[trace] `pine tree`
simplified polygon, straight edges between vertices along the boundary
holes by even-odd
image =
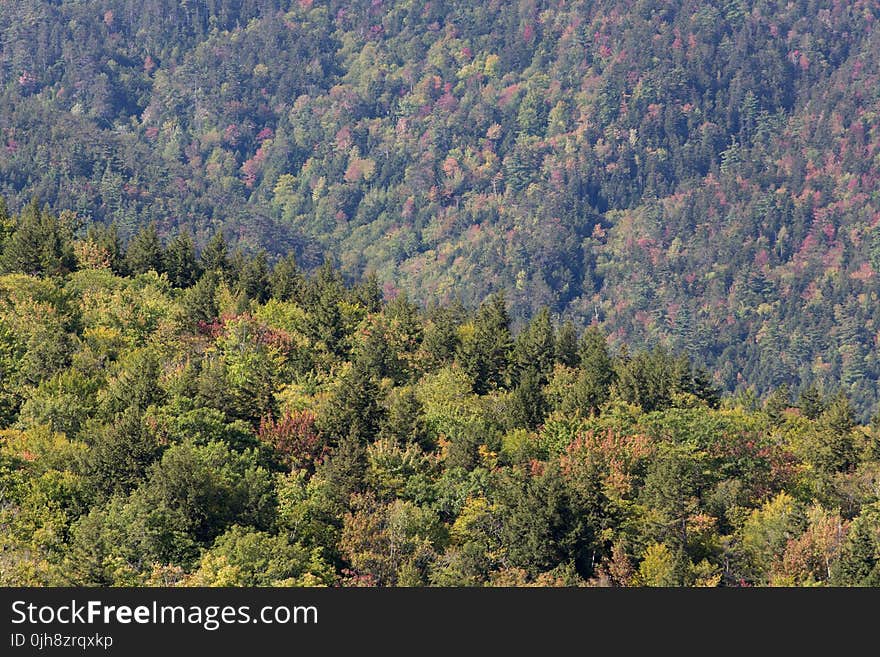
[[[270,293],[273,298],[283,301],[292,301],[300,304],[303,299],[305,283],[305,279],[298,267],[292,254],[289,254],[275,264],[269,278]]]
[[[556,348],[554,330],[550,317],[549,309],[545,307],[539,311],[529,324],[527,328],[518,335],[514,345],[513,356],[514,365],[518,378],[528,371],[537,376],[537,385],[545,385],[554,365]]]
[[[118,233],[118,229],[115,223],[106,224],[92,223],[88,229],[86,239],[95,245],[104,256],[111,270],[116,274],[122,276],[127,275],[127,271],[123,249]]]
[[[11,233],[14,228],[14,224],[11,220],[8,210],[7,203],[4,196],[0,196],[0,251],[2,251],[3,241]]]
[[[352,494],[363,491],[367,465],[366,450],[363,440],[355,435],[345,435],[333,449],[328,458],[320,465],[316,474],[317,480],[326,483],[325,494],[338,516],[342,515],[341,511],[348,508]]]
[[[405,292],[401,292],[385,306],[384,314],[391,328],[398,340],[398,347],[409,354],[415,351],[421,342],[423,335],[423,323],[420,312],[419,307],[411,301]]]
[[[383,410],[379,403],[380,391],[363,362],[355,361],[350,369],[340,380],[324,411],[319,417],[319,427],[323,433],[337,442],[347,437],[363,442],[370,442],[376,437],[383,415]]]
[[[535,429],[543,423],[547,410],[547,403],[541,387],[541,374],[534,368],[527,368],[520,377],[519,383],[512,394],[510,413],[511,423],[513,427],[525,427],[531,430]]]
[[[36,197],[23,212],[16,223],[14,232],[5,239],[0,267],[3,271],[18,272],[34,275],[62,275],[73,270],[76,265],[72,240],[72,228],[67,221],[52,214],[47,210],[41,210]]]
[[[569,367],[575,367],[579,364],[578,343],[578,338],[577,331],[573,323],[568,319],[559,329],[556,338],[556,357],[558,362],[563,365]]]
[[[374,313],[379,312],[382,308],[383,295],[378,278],[374,272],[370,272],[350,290],[349,295],[351,301],[365,309],[367,313]]]
[[[380,316],[372,316],[366,321],[361,330],[357,333],[358,339],[355,348],[355,358],[365,369],[376,381],[387,377],[399,382],[402,368],[402,364],[399,357],[400,355],[389,341],[389,332],[385,322],[385,318]]]
[[[810,385],[801,391],[798,400],[798,406],[805,417],[812,420],[816,419],[825,411],[826,403],[822,394],[815,385]]]
[[[169,243],[164,254],[164,268],[173,286],[180,288],[190,288],[199,277],[199,264],[196,257],[195,248],[192,237],[188,232],[182,231]]]
[[[424,328],[420,352],[420,367],[426,371],[433,371],[451,362],[460,346],[459,329],[464,312],[461,306],[445,306],[432,310]]]
[[[811,452],[811,458],[819,471],[829,475],[839,472],[845,472],[854,468],[858,463],[858,454],[851,430],[857,425],[852,407],[846,396],[841,391],[828,402],[825,409],[818,419],[818,424],[821,430]]]
[[[831,583],[836,586],[880,586],[880,537],[880,506],[875,503],[867,508],[853,521],[838,560],[833,567]]]
[[[637,404],[646,412],[668,408],[673,402],[675,393],[688,393],[704,397],[708,404],[717,404],[718,399],[717,392],[705,376],[696,381],[686,356],[675,357],[659,347],[649,352],[638,352],[631,358],[620,360],[617,370],[617,389],[622,399],[630,403]]]
[[[155,436],[147,429],[137,408],[130,407],[115,416],[111,422],[92,433],[91,444],[86,458],[85,467],[86,479],[99,497],[108,497],[115,492],[126,492],[132,489],[142,478],[148,466],[159,453],[159,446]]]
[[[826,408],[821,415],[821,423],[826,426],[836,434],[841,435],[848,434],[857,424],[854,410],[850,401],[842,391],[839,391],[828,403]]]
[[[561,563],[574,563],[579,572],[587,575],[592,568],[592,555],[597,527],[592,522],[593,509],[585,499],[570,487],[558,464],[551,462],[540,474],[533,476],[521,471],[512,471],[505,475],[500,484],[498,494],[501,502],[500,515],[500,535],[504,548],[505,560],[533,575],[546,571]]]
[[[691,372],[689,378],[686,382],[685,391],[691,393],[704,402],[711,408],[717,409],[720,405],[721,399],[721,389],[712,381],[708,372],[703,367],[694,367]]]
[[[776,423],[780,422],[783,416],[783,412],[791,406],[791,394],[788,384],[783,384],[772,391],[766,398],[764,405],[764,412]]]
[[[160,240],[155,222],[151,222],[140,231],[128,244],[126,255],[126,267],[133,274],[141,274],[151,270],[160,273],[164,271],[164,250]]]
[[[218,231],[212,237],[202,251],[200,255],[200,261],[201,269],[206,272],[214,272],[224,277],[228,274],[229,266],[229,260],[228,247],[222,231]]]
[[[218,309],[216,301],[216,293],[218,285],[218,275],[212,271],[203,275],[195,284],[187,290],[182,301],[182,306],[186,322],[193,328],[197,327],[200,323],[209,324],[218,316]]]
[[[427,450],[434,447],[429,430],[423,415],[423,407],[412,387],[396,388],[390,397],[387,414],[383,422],[380,437],[392,437],[402,446],[411,443],[415,443]]]
[[[504,388],[507,384],[509,364],[513,342],[509,327],[510,321],[503,291],[493,295],[481,305],[473,325],[473,333],[462,343],[459,355],[460,364],[472,379],[473,391],[477,394],[484,394],[492,389]]]
[[[342,315],[339,304],[343,296],[343,286],[334,273],[325,271],[323,266],[306,288],[306,305],[309,312],[309,324],[310,336],[313,340],[323,342],[330,353],[339,356],[343,356],[346,350],[345,340],[345,329]]]
[[[269,271],[265,250],[261,250],[253,256],[240,259],[240,266],[238,270],[238,279],[237,288],[248,299],[263,303],[269,298]]]
[[[596,327],[592,326],[586,330],[581,338],[579,346],[579,359],[580,365],[577,379],[571,392],[571,396],[566,405],[574,407],[584,415],[588,415],[595,412],[609,397],[611,385],[615,380],[615,373],[612,359],[609,353],[605,337]]]

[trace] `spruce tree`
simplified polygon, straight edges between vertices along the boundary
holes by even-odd
[[[319,417],[319,427],[324,433],[332,438],[335,443],[347,437],[363,442],[370,442],[376,437],[383,415],[383,410],[379,403],[380,390],[363,362],[356,360],[350,369],[340,380],[324,411]]]
[[[515,342],[513,358],[517,376],[519,379],[526,371],[530,371],[537,376],[539,385],[544,385],[552,371],[555,359],[555,353],[556,347],[554,330],[550,317],[549,309],[545,307],[539,311],[529,324],[527,328],[520,333]]]
[[[535,429],[543,423],[547,410],[547,403],[541,387],[541,376],[536,368],[529,368],[522,373],[518,384],[512,394],[510,414],[512,427],[525,427],[531,430]]]
[[[13,233],[15,229],[15,223],[13,219],[9,214],[5,198],[0,195],[0,254],[2,256],[6,242]]]
[[[510,320],[503,291],[493,295],[481,305],[473,325],[473,331],[461,346],[459,359],[462,366],[471,378],[473,390],[476,394],[484,394],[490,390],[506,387],[508,380],[510,357],[513,344],[509,326]]]
[[[460,306],[444,306],[431,311],[424,327],[420,353],[420,367],[426,371],[433,371],[451,362],[460,346],[459,330],[464,312]]]
[[[392,437],[402,446],[412,443],[416,443],[427,451],[435,446],[423,414],[423,407],[412,387],[403,387],[394,389],[389,400],[387,413],[382,423],[380,437]]]
[[[568,319],[560,327],[556,337],[556,356],[557,362],[568,367],[576,367],[579,361],[578,348],[578,338],[577,331],[573,323]]]
[[[238,271],[238,290],[244,294],[247,299],[263,303],[269,298],[269,270],[265,251],[260,250],[256,255],[240,259],[240,267]]]
[[[187,231],[183,231],[170,241],[164,254],[164,268],[173,286],[180,288],[190,288],[199,277],[199,264],[196,257],[195,248],[191,235]]]
[[[579,346],[579,359],[580,365],[577,380],[566,405],[579,410],[584,416],[595,412],[609,397],[611,385],[615,380],[614,365],[608,349],[605,337],[598,328],[591,326],[586,330],[581,338]]]
[[[47,210],[41,210],[36,197],[20,216],[11,235],[6,238],[0,263],[2,270],[10,272],[19,272],[34,275],[62,275],[75,269],[76,262],[73,251],[72,236],[72,228],[68,221],[54,215]],[[8,223],[8,218],[3,223]]]
[[[118,229],[115,223],[106,224],[94,223],[88,227],[86,239],[96,246],[104,255],[111,270],[116,274],[122,276],[127,274],[124,251],[118,233]]]
[[[391,329],[398,339],[398,343],[403,351],[411,353],[417,349],[423,337],[423,323],[419,308],[416,304],[411,301],[405,292],[401,292],[391,301],[387,304],[384,310],[384,315]]]
[[[201,269],[206,272],[214,272],[224,277],[227,275],[229,267],[229,260],[228,247],[222,231],[218,231],[212,237],[202,251],[200,255],[200,261]]]
[[[816,419],[825,411],[826,403],[822,394],[815,385],[810,385],[803,389],[800,394],[798,400],[798,406],[805,417],[812,420]]]
[[[836,586],[880,586],[880,537],[880,506],[876,503],[867,508],[853,521],[846,539],[842,547],[839,560],[835,562],[832,572],[831,583]]]
[[[303,274],[299,269],[292,254],[289,254],[275,264],[269,277],[269,288],[272,297],[282,301],[292,301],[298,303],[302,302],[304,293],[305,281]]]
[[[790,407],[791,401],[791,393],[788,384],[783,384],[776,388],[766,397],[764,405],[764,411],[771,419],[775,423],[780,422],[783,418],[783,412]]]
[[[155,222],[151,222],[146,226],[129,242],[126,253],[126,267],[133,274],[141,274],[151,270],[161,273],[164,269],[164,250],[160,240]]]
[[[350,290],[349,295],[352,302],[364,308],[367,313],[374,313],[379,312],[382,308],[383,295],[378,278],[374,272],[370,272]]]
[[[218,275],[212,271],[203,275],[193,286],[188,289],[183,297],[182,305],[187,324],[193,329],[201,323],[210,323],[218,316],[218,310],[216,299],[216,293],[218,285]]]

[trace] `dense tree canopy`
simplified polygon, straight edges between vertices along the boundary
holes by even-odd
[[[307,273],[329,258],[350,284],[370,271],[419,302],[478,304],[504,290],[513,329],[526,324],[544,307],[582,329],[595,322],[616,350],[624,345],[695,354],[725,390],[765,394],[787,383],[796,391],[813,384],[825,396],[842,387],[863,423],[876,411],[880,370],[876,346],[880,248],[876,114],[880,109],[880,9],[874,2],[746,2],[727,0],[523,2],[282,0],[194,2],[104,0],[100,3],[14,0],[0,3],[0,192],[31,230],[18,233],[6,266],[28,274],[69,267],[69,255],[48,244],[42,254],[29,247],[36,233],[65,231],[78,221],[116,226],[120,240],[140,245],[125,263],[115,259],[112,237],[93,242],[118,274],[164,267],[173,286],[188,286],[196,275],[187,234],[197,251],[223,232],[231,251],[216,241],[203,265],[219,274],[238,245],[250,253],[265,248],[269,264],[291,251]],[[252,260],[231,289],[265,301],[272,285],[279,297],[298,294],[287,273],[267,283],[263,264]],[[476,338],[466,331],[454,345],[438,314],[424,337],[443,348],[471,349]],[[520,369],[484,372],[476,351],[469,370],[478,392]],[[28,205],[35,195],[55,211],[70,210],[77,220],[48,226]],[[203,287],[192,299],[191,318],[200,322],[211,309]],[[335,323],[330,300],[314,326]],[[580,406],[594,403],[585,380]],[[338,335],[325,344],[339,357]]]
[[[8,223],[0,277],[0,585],[445,585],[598,585],[631,586],[877,585],[880,574],[880,419],[860,425],[847,396],[805,389],[797,400],[783,387],[767,397],[720,395],[710,375],[683,354],[614,348],[596,325],[581,333],[544,311],[519,330],[511,328],[504,295],[492,295],[480,306],[421,307],[391,289],[385,297],[373,278],[348,287],[329,266],[306,275],[290,257],[270,267],[261,255],[223,254],[222,239],[194,255],[187,233],[158,242],[154,268],[120,277],[113,263],[136,261],[103,232],[33,229],[64,226],[61,219],[33,205]],[[34,253],[74,254],[65,266],[30,271],[13,255],[26,240],[33,240]]]

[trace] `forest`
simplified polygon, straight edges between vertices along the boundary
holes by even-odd
[[[34,200],[18,214],[0,206],[0,586],[785,586],[880,586],[880,417],[862,424],[849,397],[810,386],[796,393],[783,384],[766,395],[722,393],[712,372],[683,354],[663,348],[613,347],[597,321],[580,330],[572,321],[556,322],[546,307],[516,330],[503,292],[492,294],[476,307],[457,302],[421,305],[369,275],[351,285],[328,263],[309,274],[290,255],[270,265],[264,252],[249,254],[216,232],[199,251],[186,230],[162,239],[150,223],[124,245],[113,226],[81,225],[76,211],[56,213]]]
[[[880,5],[874,0],[571,0],[465,1],[391,0],[103,0],[91,1],[10,0],[0,3],[0,192],[17,215],[37,196],[55,213],[72,212],[83,225],[114,226],[125,245],[151,222],[163,242],[189,233],[198,253],[219,233],[251,257],[265,248],[267,266],[276,267],[290,253],[306,275],[314,277],[326,259],[348,288],[374,273],[389,297],[400,291],[420,306],[477,307],[487,298],[503,292],[514,331],[522,331],[545,307],[559,326],[570,320],[579,332],[596,323],[611,348],[686,353],[727,393],[765,398],[786,384],[795,396],[814,389],[826,397],[845,393],[859,422],[866,425],[878,411],[880,251],[880,133]]]

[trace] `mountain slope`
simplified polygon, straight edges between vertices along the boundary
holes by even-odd
[[[352,279],[371,268],[385,281],[427,301],[459,296],[471,304],[504,287],[520,321],[544,305],[583,324],[598,320],[616,343],[662,343],[706,361],[729,390],[749,384],[761,391],[781,384],[843,387],[866,417],[877,403],[877,272],[880,268],[877,181],[878,2],[489,2],[298,2],[134,3],[129,0],[54,3],[18,0],[0,5],[0,128],[7,156],[0,163],[0,190],[17,209],[34,196],[100,221],[117,221],[125,237],[153,218],[167,232],[180,225],[192,228],[200,244],[219,225],[243,244],[277,253],[292,249],[307,267],[330,255]]]

